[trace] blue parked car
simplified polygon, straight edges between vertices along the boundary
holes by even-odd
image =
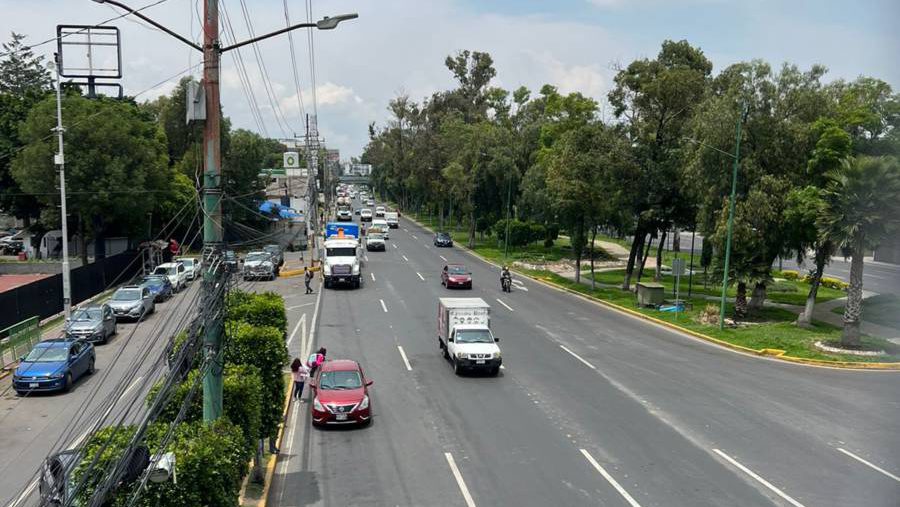
[[[163,275],[149,275],[142,278],[141,285],[149,289],[151,294],[156,302],[160,302],[171,298],[174,294],[174,289],[168,277]]]
[[[92,344],[83,340],[68,338],[57,338],[47,340],[37,343],[27,356],[23,358],[13,375],[13,386],[16,392],[21,396],[31,392],[44,391],[68,391],[78,378],[86,374],[92,374],[95,370],[95,351]]]

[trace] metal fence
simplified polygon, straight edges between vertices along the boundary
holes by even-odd
[[[0,327],[7,327],[35,316],[42,320],[57,314],[63,311],[62,283],[62,274],[56,274],[16,288],[0,293]],[[136,252],[130,251],[98,260],[93,263],[73,269],[70,274],[71,280],[72,304],[78,304],[96,295],[113,286],[127,282],[141,271],[140,255]]]
[[[41,339],[40,320],[36,317],[32,317],[21,322],[0,330],[0,369],[5,369],[16,362],[23,356],[28,353],[31,349]]]

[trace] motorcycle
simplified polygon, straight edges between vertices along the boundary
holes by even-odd
[[[502,277],[501,279],[501,283],[502,291],[505,292],[511,292],[512,282],[512,281],[511,277]]]

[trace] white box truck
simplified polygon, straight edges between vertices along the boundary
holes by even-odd
[[[399,227],[399,213],[395,211],[385,211],[384,218],[390,228],[394,228],[395,229]]]
[[[445,357],[451,361],[455,373],[459,374],[465,370],[487,370],[493,375],[497,375],[502,363],[501,352],[497,343],[499,339],[494,337],[490,329],[490,307],[482,298],[440,298],[438,305],[438,335],[439,347]]]

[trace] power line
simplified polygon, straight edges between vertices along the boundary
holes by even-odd
[[[315,57],[314,32],[312,28],[307,28],[308,41],[308,45],[310,72],[312,94],[313,100],[313,113],[316,118],[318,117],[317,108],[317,79]],[[312,0],[306,0],[307,16],[307,22],[312,22],[313,15],[312,12]]]
[[[302,90],[300,84],[298,68],[295,53],[294,40],[293,42],[292,32],[288,32],[289,43],[292,67],[296,93],[299,109],[299,113],[301,121],[301,126],[303,123],[303,118],[305,118],[305,109],[303,101]],[[283,4],[286,26],[291,26],[287,0],[283,0]]]
[[[90,29],[90,28],[123,18],[133,13],[142,11],[163,3],[169,0],[157,0],[157,1],[140,8],[132,10],[108,19],[95,23],[90,27],[84,28],[74,31],[65,33],[59,37],[53,37],[38,43],[20,48],[16,51],[7,51],[3,53],[0,53],[0,57],[4,57],[16,52],[20,52],[27,51],[69,36],[82,33]]]
[[[250,111],[259,130],[265,137],[269,137],[253,88],[252,83],[247,72],[242,53],[241,54],[240,49],[235,49],[232,54],[232,58],[236,65],[243,93],[250,107]],[[232,42],[238,41],[237,39],[224,1],[221,6],[225,28],[222,32],[223,37],[227,43],[229,36]]]

